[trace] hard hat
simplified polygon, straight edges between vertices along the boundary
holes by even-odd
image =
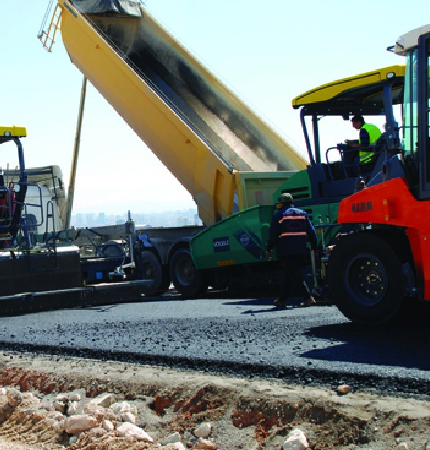
[[[292,194],[285,192],[281,194],[281,195],[278,199],[279,202],[284,203],[293,203],[293,198]]]

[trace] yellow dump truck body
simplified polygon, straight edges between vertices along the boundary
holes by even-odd
[[[169,34],[142,8],[141,17],[117,15],[84,15],[67,0],[58,2],[62,9],[61,30],[63,41],[72,61],[133,129],[152,151],[191,194],[198,207],[200,217],[205,224],[210,225],[238,210],[248,207],[255,197],[242,192],[241,174],[283,172],[286,177],[290,172],[305,168],[306,161],[212,74]],[[105,130],[112,133],[116,130]]]

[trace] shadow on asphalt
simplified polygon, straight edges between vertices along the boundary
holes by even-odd
[[[274,299],[265,297],[263,298],[248,299],[243,300],[223,302],[222,305],[225,306],[240,306],[261,307],[265,308],[256,310],[255,309],[243,311],[242,314],[254,314],[271,312],[279,308],[274,307],[273,303]]]
[[[250,306],[254,307],[259,306],[265,306],[266,308],[258,310],[247,310],[242,312],[242,314],[254,314],[271,312],[276,311],[290,310],[297,308],[303,309],[300,304],[302,300],[297,298],[288,303],[285,308],[279,308],[274,306],[274,301],[276,297],[261,297],[263,298],[248,299],[236,301],[229,301],[222,304],[228,306]],[[331,303],[326,301],[322,301],[311,307],[313,308],[331,305]]]
[[[328,325],[312,328],[305,335],[310,339],[323,339],[334,343],[321,349],[312,350],[302,354],[303,357],[311,359],[337,362],[342,361],[346,362],[409,368],[421,370],[430,370],[430,360],[426,357],[430,343],[430,335],[428,324],[418,323],[399,324],[388,327],[368,327],[348,322],[348,323]]]

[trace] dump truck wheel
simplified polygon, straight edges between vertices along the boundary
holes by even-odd
[[[353,322],[362,324],[375,325],[392,321],[401,308],[404,297],[404,285],[402,269],[402,265],[397,254],[385,241],[378,237],[367,233],[362,233],[343,238],[334,250],[329,259],[328,274],[328,286],[334,302],[342,313]]]
[[[190,252],[188,249],[182,248],[175,252],[170,263],[170,276],[174,286],[183,297],[188,298],[193,298],[206,292],[208,286],[203,277],[200,271],[196,269],[192,260]]]
[[[147,296],[161,295],[169,289],[170,282],[167,271],[163,270],[161,263],[158,258],[155,254],[149,251],[143,251],[141,254],[141,280],[150,280],[152,281],[150,285],[144,288],[143,294]]]

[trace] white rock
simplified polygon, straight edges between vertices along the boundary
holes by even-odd
[[[69,401],[69,396],[63,393],[62,394],[58,394],[56,398],[56,400],[60,402],[64,402]]]
[[[0,388],[0,395],[6,395],[7,393],[7,392],[6,388]]]
[[[184,431],[183,436],[184,441],[188,442],[189,441],[193,440],[194,438],[194,437],[192,433],[188,431]]]
[[[7,399],[10,406],[15,407],[22,403],[22,394],[16,389],[12,388],[7,390]]]
[[[114,431],[115,428],[113,423],[109,420],[104,420],[103,423],[103,428],[108,432],[110,432]]]
[[[211,441],[203,438],[199,438],[196,443],[194,448],[196,449],[215,450],[217,449],[217,446]]]
[[[97,422],[96,418],[90,415],[77,415],[69,417],[65,421],[65,431],[70,434],[76,434],[85,431],[87,431],[98,426],[98,422]]]
[[[122,422],[129,422],[134,424],[136,422],[136,418],[135,415],[130,412],[126,412],[122,414],[121,415],[120,417]]]
[[[135,405],[130,405],[129,403],[125,402],[119,402],[111,405],[111,407],[110,407],[116,415],[120,415],[127,412],[131,412],[132,414],[137,415],[137,409]]]
[[[198,437],[206,438],[209,436],[210,436],[212,429],[212,424],[208,422],[204,422],[197,427],[194,432],[195,436]]]
[[[409,447],[407,443],[401,443],[397,446],[397,450],[409,450]]]
[[[179,450],[186,450],[186,447],[180,442],[176,442],[174,443],[168,443],[166,446],[166,448],[170,449]]]
[[[100,405],[93,403],[87,403],[84,407],[84,412],[87,414],[93,415],[95,416],[101,414],[99,413],[104,413],[104,408]]]
[[[78,402],[81,401],[81,395],[78,393],[73,393],[69,394],[69,400],[74,402]]]
[[[173,443],[177,443],[181,441],[181,437],[179,432],[175,432],[167,437],[165,441],[167,443],[165,444]]]
[[[70,416],[75,415],[78,409],[78,403],[76,402],[71,402],[68,407],[67,414]]]
[[[309,444],[308,443],[305,435],[301,430],[297,429],[293,429],[290,433],[287,439],[283,444],[283,450],[303,450],[309,448]]]
[[[90,403],[92,403],[103,406],[104,408],[108,408],[115,403],[115,399],[113,394],[104,394],[104,395],[96,397],[96,398],[91,400]]]
[[[346,394],[350,392],[350,386],[346,384],[343,384],[339,385],[337,390],[339,394]]]
[[[119,436],[126,437],[130,437],[147,442],[148,442],[152,443],[153,441],[152,437],[142,429],[131,423],[125,422],[117,429]]]

